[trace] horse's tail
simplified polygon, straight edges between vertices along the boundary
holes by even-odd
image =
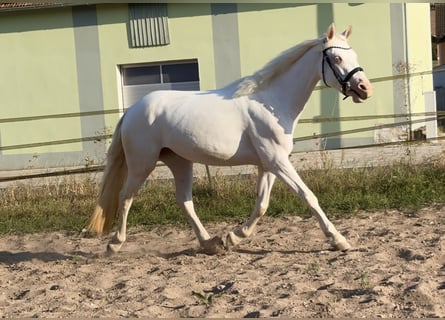
[[[118,215],[119,197],[119,193],[127,176],[127,168],[124,151],[122,146],[121,133],[121,125],[124,117],[122,117],[118,123],[113,136],[111,144],[108,150],[106,167],[105,168],[101,183],[97,205],[88,225],[87,230],[91,232],[101,233],[104,232],[106,233],[110,231]]]

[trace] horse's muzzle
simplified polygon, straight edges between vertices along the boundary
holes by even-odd
[[[351,84],[347,91],[347,95],[351,96],[354,102],[357,103],[361,103],[363,102],[372,96],[373,90],[373,89],[372,85],[368,79],[359,79],[359,80]]]

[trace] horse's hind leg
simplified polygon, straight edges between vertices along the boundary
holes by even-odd
[[[199,219],[194,209],[192,198],[193,170],[193,163],[179,156],[170,150],[168,149],[163,149],[161,153],[160,160],[166,164],[172,172],[175,179],[176,191],[176,199],[179,206],[186,215],[194,231],[203,250],[208,253],[211,254],[218,252],[223,248],[221,238],[217,237],[211,238]]]
[[[260,167],[258,170],[257,197],[255,207],[248,221],[243,225],[235,230],[231,232],[227,235],[226,243],[227,247],[234,246],[240,243],[243,239],[248,237],[252,234],[254,230],[256,225],[260,219],[266,212],[269,205],[270,194],[275,180],[275,175],[269,172],[264,172]]]
[[[126,238],[126,233],[127,217],[135,195],[146,179],[156,166],[156,160],[154,160],[150,163],[146,163],[143,167],[139,163],[139,170],[135,171],[133,165],[130,161],[128,175],[123,187],[119,194],[118,223],[118,227],[116,232],[108,244],[107,250],[110,254],[119,251]]]

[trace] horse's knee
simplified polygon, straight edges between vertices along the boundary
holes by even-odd
[[[314,208],[319,206],[318,198],[312,193],[308,193],[310,194],[304,194],[303,199],[307,204],[309,207]]]
[[[176,197],[176,201],[177,205],[181,208],[189,207],[194,204],[190,204],[191,201],[192,203],[191,197],[186,195],[181,194],[177,194]]]

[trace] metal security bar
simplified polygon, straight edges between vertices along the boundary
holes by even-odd
[[[170,43],[168,23],[168,19],[167,4],[153,4],[139,3],[137,4],[129,4],[129,34],[130,46],[134,48],[140,47],[144,47],[166,45]]]

